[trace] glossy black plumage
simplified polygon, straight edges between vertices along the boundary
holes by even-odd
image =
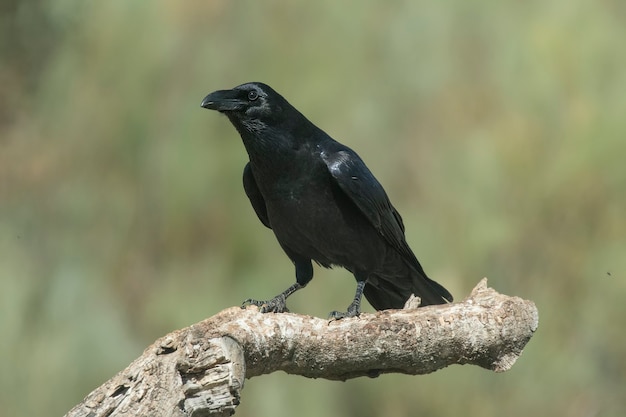
[[[286,298],[309,282],[313,275],[312,260],[325,267],[341,266],[353,273],[358,283],[355,297],[345,313],[334,312],[330,315],[336,318],[359,315],[362,293],[376,310],[402,307],[412,293],[422,298],[421,305],[441,304],[452,300],[450,293],[442,286],[428,278],[406,241],[401,216],[391,204],[385,191],[358,155],[352,150],[336,141],[312,123],[269,86],[261,83],[247,83],[230,90],[222,90],[211,93],[202,101],[202,107],[218,111],[226,115],[240,134],[250,159],[244,170],[243,180],[245,192],[262,224],[273,230],[279,243],[296,268],[296,284],[269,301],[248,300],[244,302],[259,305],[264,312],[286,310]]]

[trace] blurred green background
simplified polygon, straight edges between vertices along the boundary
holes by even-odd
[[[504,375],[461,365],[421,377],[390,375],[341,383],[276,374],[248,380],[236,415],[241,416],[626,416],[626,164],[626,3],[606,0],[488,1],[332,1],[300,2],[225,0],[170,2],[2,0],[0,24],[0,416],[60,416],[140,354],[155,338],[210,316],[249,297],[269,298],[293,282],[293,267],[251,209],[240,184],[246,153],[228,119],[198,107],[205,94],[252,80],[271,84],[320,127],[358,152],[381,181],[405,219],[408,240],[428,273],[462,300],[484,275],[496,290],[536,301],[541,325],[516,366]],[[330,310],[345,308],[353,296],[354,280],[347,271],[318,269],[311,286],[289,299],[292,311],[325,317]]]

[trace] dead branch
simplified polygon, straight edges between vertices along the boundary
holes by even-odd
[[[538,326],[538,312],[533,302],[506,296],[488,288],[484,278],[466,299],[459,303],[415,309],[409,306],[402,310],[387,310],[350,319],[334,321],[288,313],[278,314],[261,314],[255,309],[229,308],[208,319],[160,338],[124,370],[96,389],[68,413],[65,417],[130,416],[227,416],[233,414],[239,401],[244,379],[279,371],[315,378],[342,380],[363,376],[374,377],[384,373],[426,374],[453,364],[472,364],[498,372],[510,369]]]

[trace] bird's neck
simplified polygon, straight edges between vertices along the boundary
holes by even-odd
[[[253,167],[257,170],[268,174],[273,173],[279,175],[290,172],[297,167],[299,156],[304,149],[308,148],[308,141],[301,137],[295,137],[291,134],[283,131],[277,131],[270,128],[257,135],[242,135],[243,142],[248,154]]]
[[[309,131],[305,130],[296,131],[288,129],[265,127],[261,130],[240,132],[243,142],[248,154],[255,177],[267,186],[275,185],[279,187],[283,184],[311,175],[318,170],[323,162],[320,158],[315,156],[318,152],[319,130],[313,125],[316,130]]]

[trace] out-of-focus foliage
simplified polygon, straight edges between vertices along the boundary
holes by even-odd
[[[0,416],[61,415],[124,366],[157,337],[211,315],[246,298],[272,296],[293,281],[292,266],[250,208],[239,181],[246,156],[237,134],[224,117],[198,107],[205,93],[254,80],[268,82],[330,134],[357,150],[377,175],[406,220],[408,240],[428,272],[461,300],[484,275],[498,291],[534,300],[540,310],[540,328],[511,372],[500,375],[469,367],[455,367],[424,377],[387,376],[336,383],[276,374],[247,381],[238,415],[313,416],[624,416],[626,376],[626,162],[626,3],[616,1],[562,0],[512,2],[492,1],[307,2],[257,1],[29,1],[5,0],[0,7],[0,392]],[[319,270],[310,286],[289,300],[292,311],[323,316],[350,303],[355,284],[348,272]]]

